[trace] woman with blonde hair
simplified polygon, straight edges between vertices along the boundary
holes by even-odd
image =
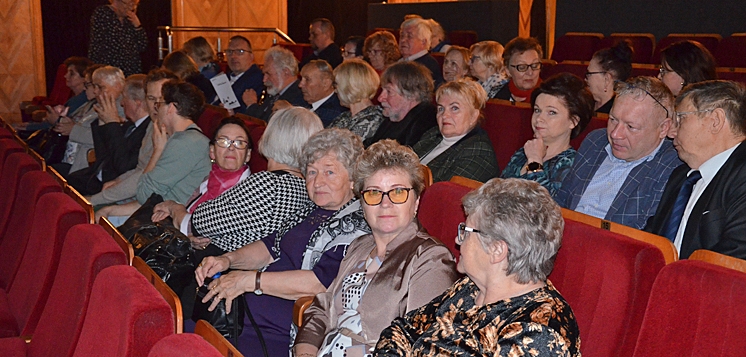
[[[468,49],[460,46],[451,46],[446,52],[442,68],[444,81],[447,82],[458,80],[467,76],[470,69],[470,57]]]
[[[346,111],[339,115],[329,126],[348,129],[364,139],[371,137],[376,131],[383,120],[382,110],[380,106],[372,104],[372,100],[376,93],[380,83],[380,79],[374,68],[364,61],[359,59],[352,59],[344,62],[334,70],[334,81],[336,85],[335,90],[339,98],[341,105],[350,108],[350,112]]]
[[[482,41],[474,44],[470,48],[470,75],[476,78],[478,82],[484,89],[489,99],[495,98],[497,94],[509,81],[505,71],[505,67],[503,63],[502,57],[504,49],[502,45],[495,41]]]
[[[198,36],[190,39],[184,43],[182,50],[195,62],[200,72],[208,79],[209,79],[221,72],[219,66],[213,62],[215,58],[215,52],[211,44],[202,36]]]

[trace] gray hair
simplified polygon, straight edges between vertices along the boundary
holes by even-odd
[[[330,81],[334,80],[333,70],[330,64],[326,60],[320,59],[312,60],[303,67],[313,68],[314,66],[320,73],[321,78],[325,79],[329,79]]]
[[[409,175],[411,185],[417,197],[419,197],[425,187],[424,180],[424,176],[420,168],[420,162],[416,153],[409,147],[400,144],[396,141],[392,139],[386,139],[377,142],[368,147],[358,160],[353,177],[355,194],[358,196],[363,189],[366,180],[377,172],[383,170],[394,170],[401,171]]]
[[[121,69],[111,66],[105,66],[97,69],[93,72],[92,76],[92,80],[100,80],[112,86],[119,86],[120,89],[124,87],[125,77]]]
[[[523,284],[545,281],[553,268],[554,260],[561,243],[564,226],[564,222],[560,208],[551,197],[547,190],[534,181],[513,178],[509,179],[495,178],[465,196],[462,201],[467,216],[473,216],[480,234],[480,241],[485,249],[500,241],[505,242],[508,250],[506,276],[515,275],[516,282]]]
[[[401,25],[400,29],[402,30],[409,27],[415,27],[415,32],[416,38],[420,40],[425,40],[425,47],[430,50],[432,31],[430,25],[427,20],[420,18],[411,18],[404,21]]]
[[[258,147],[259,152],[267,158],[272,159],[278,163],[287,165],[293,168],[300,169],[300,161],[302,149],[310,136],[323,129],[323,124],[317,115],[306,108],[298,107],[292,107],[279,110],[273,114],[259,142]]]
[[[297,76],[299,71],[298,66],[298,62],[292,52],[286,49],[279,46],[274,46],[266,50],[264,54],[264,59],[265,63],[271,61],[276,70],[281,71],[286,69],[290,72],[292,76]]]
[[[144,101],[146,97],[145,79],[148,77],[144,74],[133,74],[126,78],[124,86],[123,92],[130,100]]]
[[[422,64],[412,61],[397,62],[387,67],[382,74],[380,81],[382,86],[390,83],[394,85],[405,98],[421,103],[431,101],[434,86],[431,72]]]
[[[637,99],[644,100],[646,95],[650,95],[654,100],[658,102],[655,106],[665,108],[668,114],[666,118],[659,119],[659,123],[668,118],[672,118],[674,113],[674,97],[671,91],[662,81],[657,78],[646,76],[640,76],[631,78],[624,82],[616,82],[615,89],[617,97],[625,95],[633,95]]]
[[[364,150],[361,138],[347,129],[329,128],[320,131],[311,136],[303,147],[300,162],[302,173],[306,175],[307,166],[324,156],[330,153],[334,153],[337,159],[346,169],[350,178],[352,178],[356,162]]]
[[[732,81],[716,80],[706,81],[689,84],[682,90],[676,100],[677,107],[684,99],[689,98],[693,106],[698,110],[709,110],[720,108],[724,111],[731,128],[732,133],[740,135],[746,135],[746,87],[742,84]]]

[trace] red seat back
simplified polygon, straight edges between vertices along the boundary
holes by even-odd
[[[123,251],[100,225],[82,224],[71,228],[68,232],[63,245],[60,261],[48,301],[39,320],[39,324],[28,349],[27,357],[61,356],[72,356],[80,334],[95,278],[101,270],[114,265],[126,265],[127,261]]]
[[[631,77],[644,76],[657,77],[659,73],[660,64],[643,64],[633,63],[632,70],[630,75]]]
[[[8,131],[9,135],[7,138],[0,138],[0,173],[1,175],[7,157],[14,153],[25,151],[22,146],[12,138],[12,133],[11,135]],[[7,133],[7,130],[0,128],[0,130],[5,130]]]
[[[286,42],[282,42],[277,45],[282,47],[291,51],[295,57],[299,62],[305,57],[313,53],[313,49],[310,44],[306,43],[297,43],[295,44]]]
[[[598,50],[611,47],[615,45],[620,41],[625,40],[629,41],[634,51],[632,58],[632,63],[643,63],[647,64],[650,60],[655,48],[656,41],[654,35],[650,33],[613,33],[609,36],[604,38],[599,44]]]
[[[188,333],[167,336],[155,344],[148,355],[150,357],[222,357],[222,354],[214,347],[199,335]]]
[[[83,326],[74,355],[78,357],[100,356],[115,357],[145,357],[157,342],[167,336],[173,334],[174,324],[172,309],[144,276],[131,266],[117,265],[105,269],[99,273],[94,283]]]
[[[552,53],[550,58],[558,62],[561,62],[567,60],[586,61],[590,61],[600,42],[603,38],[603,34],[597,33],[568,33],[556,39]]]
[[[544,79],[548,78],[556,74],[565,72],[573,74],[583,79],[585,78],[585,74],[587,70],[588,64],[590,62],[578,61],[566,61],[550,66],[542,67],[541,76]]]
[[[8,290],[8,305],[17,323],[18,331],[21,336],[32,335],[36,328],[39,319],[50,292],[56,271],[58,266],[64,238],[72,226],[88,222],[88,215],[83,208],[64,193],[52,192],[41,197],[37,206],[45,208],[35,210],[33,224],[27,246],[32,248],[25,251],[16,275]],[[3,326],[3,330],[7,331],[7,326]]]
[[[584,130],[575,138],[571,139],[570,143],[572,147],[578,150],[582,142],[589,133],[594,130],[607,127],[608,119],[608,115],[603,118],[597,117],[592,117],[590,121]]]
[[[0,262],[0,288],[5,290],[9,287],[15,276],[19,265],[27,246],[29,236],[33,223],[36,208],[41,196],[51,192],[62,192],[62,187],[46,172],[33,170],[22,176],[13,209],[8,220],[0,223],[4,227],[0,229],[0,250],[2,258]]]
[[[735,81],[741,83],[746,84],[746,68],[717,68],[717,75],[718,79]]]
[[[533,132],[531,124],[532,110],[529,103],[517,103],[513,104],[508,101],[492,99],[488,101],[485,107],[484,112],[485,119],[482,123],[482,127],[488,134],[493,146],[499,165],[503,168],[509,161],[511,156],[529,140],[533,138]]]
[[[59,65],[56,74],[54,83],[51,91],[48,97],[34,97],[32,102],[36,105],[52,105],[50,106],[64,104],[73,94],[70,88],[66,86],[66,81],[64,77],[67,71],[67,67],[64,63]]]
[[[25,153],[18,152],[10,155],[4,164],[2,174],[0,174],[0,187],[2,187],[3,193],[0,197],[0,233],[4,233],[16,200],[19,185],[22,177],[28,172],[36,170],[37,171],[41,170],[41,166],[30,156]],[[21,199],[24,199],[25,195],[21,195]]]
[[[689,40],[698,42],[704,46],[708,50],[712,53],[715,52],[719,43],[722,38],[720,34],[669,34],[669,35],[661,39],[658,43],[651,59],[650,63],[655,64],[660,64],[660,52],[670,45],[682,41]]]
[[[746,67],[746,33],[741,33],[739,34],[734,34],[724,39],[718,44],[717,48],[713,54],[715,56],[718,66],[723,67]]]
[[[681,357],[700,356],[722,357],[729,356],[743,356],[746,349],[746,339],[742,336],[746,328],[746,274],[700,261],[682,260],[670,264],[661,270],[654,284],[633,356]]]
[[[471,191],[471,189],[460,185],[449,182],[437,182],[425,190],[421,196],[418,218],[423,227],[427,230],[429,234],[441,240],[451,251],[455,257],[459,257],[459,251],[455,242],[458,224],[466,220],[461,201],[464,196]]]
[[[224,108],[212,105],[205,105],[204,109],[202,113],[195,123],[202,131],[208,138],[212,139],[216,129],[219,125],[222,119],[228,116],[228,111]]]
[[[258,146],[260,140],[267,126],[257,126],[253,128],[250,128],[251,132],[250,133],[254,146],[252,149],[251,157],[249,161],[249,166],[252,173],[263,171],[267,170],[267,160],[264,156],[259,153]]]
[[[448,33],[448,38],[451,44],[460,46],[464,47],[468,49],[472,45],[478,41],[478,36],[477,32],[473,31],[461,30],[455,30],[457,31],[452,31]]]
[[[665,264],[664,258],[660,250],[652,245],[608,231],[570,220],[566,220],[562,244],[557,255],[554,268],[549,278],[570,305],[575,315],[580,331],[582,354],[589,356],[630,356],[633,350],[653,283],[657,274]]]
[[[438,63],[441,69],[443,66],[443,65],[445,57],[445,53],[437,52],[433,52],[429,54],[438,62]]]

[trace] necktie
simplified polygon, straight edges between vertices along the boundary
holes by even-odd
[[[134,125],[130,125],[127,129],[124,136],[126,138],[130,136],[134,131],[137,127],[137,126],[133,124]]]
[[[699,171],[693,171],[687,178],[683,184],[679,192],[670,215],[664,231],[664,236],[673,242],[675,239],[690,197],[692,193],[693,187],[700,178],[701,180],[701,175]]]

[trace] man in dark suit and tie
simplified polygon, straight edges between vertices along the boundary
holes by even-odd
[[[263,86],[262,81],[262,72],[254,62],[254,56],[250,41],[246,38],[242,36],[235,36],[231,38],[228,48],[225,51],[229,69],[228,78],[230,82],[234,93],[239,102],[240,107],[235,110],[240,113],[245,110],[247,105],[243,100],[243,96],[246,91],[253,90],[258,93],[262,90]],[[207,102],[211,101],[215,98],[206,98]],[[219,102],[218,98],[215,103]]]
[[[649,221],[646,230],[669,238],[677,248],[680,258],[688,258],[696,249],[705,249],[746,260],[746,145],[742,144],[746,137],[746,87],[738,83],[729,81],[707,81],[686,86],[676,99],[676,114],[674,123],[669,133],[680,158],[685,164],[678,167],[671,175],[656,213]]]
[[[303,95],[299,87],[298,70],[298,63],[292,52],[279,46],[273,46],[264,53],[264,65],[262,70],[264,75],[264,85],[266,89],[263,101],[259,102],[258,93],[262,93],[254,90],[249,90],[243,94],[243,100],[247,105],[245,112],[246,114],[263,120],[268,122],[274,110],[275,104],[279,101],[285,101],[294,106],[309,107],[308,103],[303,99]]]
[[[334,79],[331,66],[325,60],[313,60],[301,69],[301,79],[299,86],[303,94],[304,100],[311,105],[311,110],[318,115],[325,127],[327,127],[343,112],[349,109],[342,107],[333,86]]]

